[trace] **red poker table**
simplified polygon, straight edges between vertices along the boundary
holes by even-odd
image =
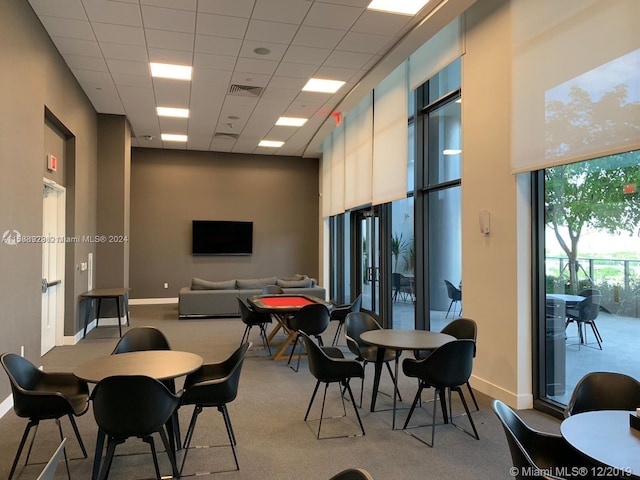
[[[288,328],[286,321],[287,316],[295,313],[305,306],[310,304],[319,303],[325,305],[329,310],[333,306],[330,302],[315,296],[300,294],[266,294],[247,298],[248,303],[259,313],[271,314],[277,321],[276,325],[268,335],[268,341],[271,343],[275,335],[280,329],[284,330],[287,335],[287,339],[281,344],[279,349],[273,355],[274,360],[284,359],[286,350],[294,342],[297,333]]]

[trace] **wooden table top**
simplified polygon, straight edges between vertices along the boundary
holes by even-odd
[[[444,333],[419,330],[378,329],[361,333],[361,339],[370,344],[385,348],[397,350],[432,350],[457,339],[452,336]]]
[[[97,383],[106,377],[120,375],[145,375],[160,380],[166,380],[188,374],[198,369],[203,363],[202,357],[194,353],[171,350],[149,350],[110,355],[89,360],[74,369],[73,374],[77,377],[91,383]]]

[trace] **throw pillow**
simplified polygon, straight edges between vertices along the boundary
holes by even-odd
[[[236,285],[238,289],[262,289],[268,285],[272,285],[276,284],[276,277],[263,277],[265,278],[245,279],[236,279]]]
[[[311,279],[307,277],[306,279],[298,280],[293,280],[287,281],[289,280],[278,279],[276,284],[283,288],[308,288],[312,286]]]
[[[193,276],[192,281],[191,290],[230,290],[235,289],[236,283],[237,281],[233,280],[214,282],[202,279]]]

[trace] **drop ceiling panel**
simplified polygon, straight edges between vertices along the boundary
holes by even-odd
[[[331,50],[310,47],[306,47],[291,45],[282,59],[285,62],[312,65],[321,65],[331,53]]]
[[[164,133],[183,134],[187,134],[188,119],[184,118],[164,117],[158,117],[161,132]]]
[[[234,68],[236,60],[236,56],[220,55],[213,55],[201,53],[195,53],[193,63],[194,69],[193,76],[194,80],[200,76],[198,72],[202,69],[215,69],[232,71]]]
[[[95,38],[91,25],[88,20],[69,19],[50,16],[42,16],[40,19],[50,36],[55,36],[85,40],[95,40]]]
[[[36,13],[40,16],[51,16],[70,19],[85,20],[87,19],[81,0],[57,0],[55,3],[50,0],[28,0]]]
[[[260,60],[277,61],[281,60],[287,49],[288,45],[257,41],[253,41],[245,39],[240,51],[240,57],[249,58]],[[269,53],[256,53],[256,49],[268,49]]]
[[[338,50],[365,53],[376,54],[388,44],[393,37],[387,36],[377,35],[355,32],[348,32],[340,42],[337,47]]]
[[[272,22],[260,20],[251,20],[246,33],[245,40],[250,40],[271,43],[278,43],[288,45],[294,37],[298,29],[298,25],[279,22]]]
[[[265,20],[295,24],[301,24],[311,5],[311,2],[300,0],[257,0],[251,17],[260,20]]]
[[[303,25],[299,29],[291,43],[295,45],[331,49],[335,48],[347,32],[343,30],[332,29]]]
[[[110,72],[113,73],[120,73],[125,74],[146,76],[150,76],[149,66],[148,63],[142,62],[138,62],[123,60],[111,59],[107,58],[106,62]]]
[[[255,0],[211,0],[207,1],[198,1],[198,11],[205,13],[217,14],[249,18],[251,15],[252,10],[254,6]],[[171,0],[174,4],[176,0]]]
[[[391,15],[387,13],[366,10],[354,25],[352,29],[354,32],[375,34],[385,36],[391,36],[395,35],[407,25],[414,17],[402,15]]]
[[[175,0],[140,0],[140,4],[144,5],[148,5],[160,7],[174,8],[179,9],[196,12],[197,0],[181,0],[178,2]]]
[[[118,74],[112,73],[112,78],[117,87],[124,86],[152,89],[152,80],[150,76],[137,75],[123,74]]]
[[[329,67],[354,68],[360,69],[371,59],[372,55],[363,53],[340,51],[334,50],[325,61],[324,65]]]
[[[209,35],[213,32],[218,37],[236,38],[240,39],[244,38],[248,23],[248,19],[244,18],[222,15],[215,15],[199,13],[197,19],[196,34]]]
[[[252,73],[266,75],[272,75],[278,67],[278,62],[274,61],[260,60],[244,58],[240,57],[242,58],[238,58],[235,68],[235,72]]]
[[[104,56],[107,59],[126,60],[144,63],[147,64],[148,60],[148,53],[146,48],[142,46],[134,46],[102,42],[100,45]]]
[[[123,25],[117,25],[105,23],[94,23],[93,27],[96,37],[99,42],[117,43],[120,44],[146,47],[144,31],[141,27],[135,27]]]
[[[190,33],[194,33],[195,29],[196,13],[192,11],[179,10],[174,8],[161,8],[149,6],[142,6],[142,15],[145,29],[156,29],[174,32]]]
[[[296,94],[300,91],[307,81],[307,79],[303,78],[283,76],[272,76],[267,89],[284,89],[295,90]]]
[[[224,55],[237,56],[240,50],[242,42],[240,39],[219,37],[207,35],[198,35],[197,33],[195,43],[195,52],[199,53],[219,55]]]
[[[100,57],[92,57],[77,55],[65,55],[64,58],[66,62],[73,70],[77,69],[82,70],[89,70],[107,72],[107,66],[104,58]]]
[[[318,67],[317,65],[308,65],[296,63],[281,62],[278,68],[275,73],[275,75],[279,76],[303,78],[305,79],[305,83],[317,71]]]
[[[165,79],[156,79],[153,80],[156,105],[161,106],[184,108],[188,108],[191,88],[191,84],[188,82],[175,82]]]
[[[76,55],[96,57],[102,57],[102,53],[96,40],[94,41],[80,40],[63,37],[52,37],[59,51],[63,55]]]
[[[193,33],[171,32],[163,30],[149,29],[145,30],[147,45],[151,47],[163,49],[181,50],[189,52],[193,51],[194,41],[195,37]]]
[[[84,8],[91,22],[101,22],[116,25],[142,27],[142,20],[140,14],[140,9],[139,5],[113,1],[93,0],[81,0]]]
[[[365,9],[356,7],[315,2],[309,11],[303,23],[304,25],[342,30],[349,30],[362,14]]]

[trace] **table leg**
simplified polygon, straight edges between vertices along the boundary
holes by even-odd
[[[129,309],[128,297],[128,293],[124,293],[123,296],[123,305],[125,310],[125,314],[127,321],[127,326],[130,326]]]
[[[94,458],[92,476],[92,480],[97,480],[99,476],[100,466],[101,462],[101,458],[104,446],[105,433],[100,429],[98,429]]]
[[[375,368],[374,381],[372,395],[371,407],[370,411],[373,412],[375,411],[375,405],[381,376],[382,366],[384,362],[384,358],[386,349],[382,347],[378,347],[377,352],[375,364]]]
[[[85,312],[85,316],[84,329],[83,338],[87,337],[86,336],[88,323],[89,323],[91,312],[93,308],[93,298],[87,298],[87,303]]]
[[[122,337],[121,316],[120,301],[120,297],[116,297],[117,316],[118,322],[119,332],[119,336]]]
[[[285,352],[289,345],[293,343],[297,335],[297,332],[293,331],[289,333],[289,334],[286,340],[282,343],[277,351],[273,356],[273,360],[279,360],[286,356]]]
[[[395,350],[395,371],[394,382],[393,405],[393,413],[392,430],[395,430],[396,408],[397,402],[398,386],[399,364],[399,360],[402,350]]]

